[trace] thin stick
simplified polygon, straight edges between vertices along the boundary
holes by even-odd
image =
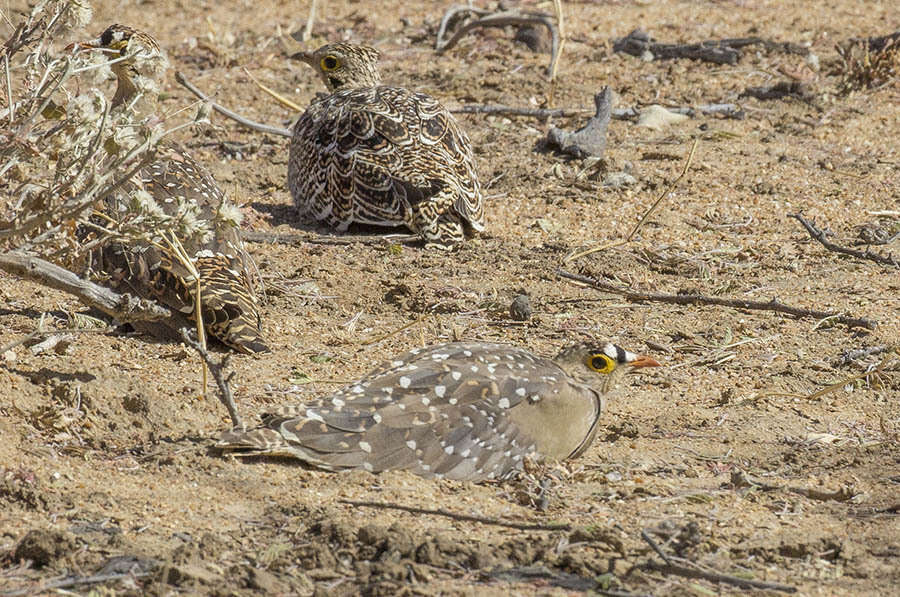
[[[566,117],[582,115],[593,112],[593,109],[579,108],[563,108],[553,109],[516,107],[501,105],[466,104],[448,108],[451,113],[459,113],[494,114],[517,116],[525,116],[543,119],[555,117]]]
[[[438,54],[442,54],[456,45],[460,39],[472,30],[479,27],[503,27],[513,25],[526,25],[541,24],[548,28],[551,35],[551,60],[547,73],[551,73],[552,65],[556,63],[560,48],[560,33],[550,16],[542,13],[524,13],[514,10],[495,13],[465,24],[448,40],[444,43],[443,39],[450,17],[460,12],[468,12],[478,14],[485,14],[485,11],[459,6],[453,6],[447,11],[443,18],[436,38],[435,47]]]
[[[241,235],[243,240],[249,242],[259,242],[285,244],[300,244],[305,243],[327,245],[351,245],[356,244],[373,245],[393,243],[405,243],[420,240],[418,235],[379,235],[357,236],[352,235],[340,236],[326,234],[322,235],[309,235],[290,233],[274,233],[258,231],[244,231]]]
[[[176,71],[175,76],[176,81],[202,100],[209,103],[212,109],[226,117],[235,121],[249,129],[265,133],[283,136],[290,138],[293,137],[293,133],[288,129],[280,128],[262,124],[248,119],[214,102],[204,93],[184,78],[182,73]]]
[[[600,290],[620,295],[634,302],[657,302],[682,305],[694,305],[698,304],[726,306],[741,309],[770,311],[788,314],[799,318],[808,317],[817,319],[832,318],[837,322],[852,327],[860,327],[872,330],[877,326],[877,322],[866,318],[857,318],[831,312],[804,309],[783,304],[773,299],[769,301],[752,301],[741,299],[733,299],[694,294],[674,294],[642,292],[628,288],[624,288],[587,276],[572,273],[562,268],[558,268],[556,272],[560,277],[572,280]]]
[[[699,140],[695,139],[692,145],[682,171],[659,196],[634,227],[624,241],[629,243],[635,235],[649,217],[666,196],[672,191],[685,176],[692,162]]]
[[[828,394],[841,389],[851,382],[861,378],[865,378],[869,376],[882,373],[889,361],[890,355],[882,359],[875,369],[868,371],[852,375],[811,394],[799,396],[805,399],[810,400],[820,398]]]
[[[417,319],[381,336],[361,342],[360,345],[365,346],[371,345],[382,341],[391,337],[421,322],[428,314],[421,314]]]
[[[201,295],[202,287],[200,274],[181,243],[176,234],[172,231],[171,238],[164,237],[170,247],[176,258],[181,264],[195,280],[195,325],[200,346],[205,350],[207,347],[207,342],[205,328],[202,313]],[[205,398],[207,394],[208,374],[206,359],[202,359],[202,394]]]
[[[500,526],[520,530],[569,531],[573,529],[572,525],[564,523],[554,524],[542,524],[518,523],[495,518],[456,513],[443,509],[429,509],[384,502],[347,500],[341,499],[340,503],[358,507],[399,510],[411,513],[447,517],[455,520],[479,523],[489,525]]]
[[[864,251],[841,246],[828,241],[823,231],[817,227],[798,213],[799,214],[788,214],[788,216],[799,221],[807,231],[810,236],[824,246],[827,250],[848,255],[862,259],[867,259],[883,265],[889,265],[900,268],[900,262],[892,255],[885,256],[871,252],[868,248]]]
[[[302,34],[302,41],[306,41],[310,39],[314,23],[316,16],[318,0],[310,0],[310,10]]]
[[[121,321],[133,322],[140,321],[155,321],[172,317],[172,311],[152,301],[135,297],[129,294],[121,294],[80,278],[72,272],[39,258],[16,251],[0,253],[0,269],[12,274],[73,295],[85,304]]]
[[[469,113],[498,115],[523,116],[544,119],[554,117],[568,117],[581,115],[594,112],[594,109],[582,108],[559,108],[555,109],[518,107],[499,104],[466,104],[447,108],[453,113]],[[743,115],[742,109],[736,104],[705,104],[694,107],[686,106],[679,107],[667,106],[667,110],[693,117],[698,112],[702,114],[720,114],[729,118],[740,119]],[[610,117],[614,120],[633,120],[640,115],[641,107],[631,107],[611,110]]]
[[[646,530],[641,530],[641,536],[644,541],[669,565],[674,565],[667,555],[665,553],[656,543],[649,535]]]
[[[268,87],[262,84],[247,68],[243,68],[246,75],[263,91],[272,97],[278,102],[284,106],[296,112],[305,112],[304,108],[284,97]]]
[[[554,10],[557,21],[559,40],[558,47],[552,56],[552,60],[550,68],[549,79],[552,84],[555,81],[561,56],[566,42],[566,35],[564,17],[561,0],[553,0]]]
[[[44,593],[49,590],[69,587],[87,584],[93,584],[104,583],[112,580],[116,580],[128,578],[143,578],[149,576],[151,572],[126,572],[124,573],[102,574],[90,576],[78,576],[40,584],[39,586],[4,592],[1,594],[5,597],[18,597],[26,595]]]
[[[674,562],[673,558],[669,558],[663,551],[652,539],[647,532],[642,530],[641,537],[666,562],[662,565],[651,559],[640,567],[683,576],[690,578],[701,578],[707,580],[729,584],[743,588],[751,588],[768,589],[792,593],[798,591],[795,587],[781,584],[742,578],[730,575],[705,570],[695,567],[686,567]],[[696,565],[681,558],[676,558],[680,561]]]
[[[626,244],[632,240],[635,235],[649,217],[655,210],[666,196],[673,191],[678,184],[685,176],[692,162],[698,143],[698,139],[695,139],[692,145],[682,170],[678,177],[671,182],[644,213],[637,224],[633,228],[625,239],[595,246],[585,250],[571,254],[564,259],[564,263],[601,251],[618,246]]]
[[[643,568],[690,578],[698,578],[715,582],[728,584],[747,589],[765,589],[791,593],[796,593],[797,587],[777,583],[745,579],[740,577],[683,566],[676,564],[662,564],[651,560],[642,565]]]
[[[198,352],[211,373],[219,389],[218,397],[227,410],[235,429],[244,429],[243,423],[236,406],[230,386],[230,382],[234,376],[234,372],[225,377],[224,372],[229,365],[231,355],[227,353],[219,363],[215,362],[204,347],[198,342],[192,338],[186,329],[182,328],[180,332],[183,339],[188,345]]]

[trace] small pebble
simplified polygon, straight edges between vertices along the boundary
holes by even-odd
[[[529,297],[523,293],[514,298],[509,308],[509,314],[510,318],[516,321],[526,321],[530,319],[533,313]]]
[[[673,124],[681,122],[688,119],[686,115],[670,111],[663,107],[658,105],[652,105],[643,109],[640,114],[637,125],[654,130],[660,131],[665,128]]]

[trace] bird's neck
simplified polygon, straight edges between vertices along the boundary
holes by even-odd
[[[131,77],[124,74],[118,74],[118,83],[112,102],[112,107],[116,108],[122,105],[126,105],[132,101],[138,92],[138,89]]]

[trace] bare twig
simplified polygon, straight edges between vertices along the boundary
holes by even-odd
[[[553,53],[549,73],[549,79],[551,83],[555,81],[558,70],[560,60],[566,41],[566,32],[564,16],[561,0],[553,0],[554,10],[557,22],[559,42],[558,46]],[[550,102],[552,105],[552,96]]]
[[[355,244],[378,245],[413,242],[422,239],[417,235],[369,235],[357,236],[351,235],[339,236],[327,234],[323,235],[311,234],[307,235],[294,233],[274,233],[258,231],[243,231],[242,236],[243,241],[252,242],[286,244],[300,244],[305,243],[327,245],[351,245]]]
[[[572,525],[564,523],[552,524],[528,523],[519,523],[495,518],[456,513],[443,509],[428,509],[386,502],[346,500],[342,499],[338,501],[349,506],[397,510],[411,513],[446,517],[456,520],[499,526],[520,530],[569,531],[573,529]]]
[[[603,291],[620,295],[631,301],[638,302],[658,302],[682,305],[717,305],[741,309],[779,312],[800,318],[805,317],[820,319],[830,318],[834,321],[852,327],[860,327],[872,330],[877,326],[877,322],[866,318],[855,318],[831,312],[805,309],[783,304],[773,299],[769,301],[755,301],[707,296],[698,294],[673,294],[644,292],[618,286],[592,277],[571,273],[559,267],[556,272],[560,277],[575,281]]]
[[[564,264],[593,253],[629,243],[645,222],[663,200],[678,184],[685,176],[693,160],[698,141],[696,138],[692,145],[681,172],[660,194],[654,202],[644,213],[638,222],[632,229],[628,235],[624,240],[620,240],[605,244],[596,246],[570,254],[564,260]]]
[[[283,136],[291,138],[294,134],[288,129],[266,125],[248,119],[214,102],[204,93],[184,78],[183,73],[175,72],[175,80],[200,99],[208,103],[212,109],[226,117],[235,121],[249,129],[265,133]]]
[[[230,386],[230,382],[234,376],[234,371],[226,377],[225,372],[229,365],[231,354],[226,354],[219,363],[214,361],[207,351],[199,342],[192,338],[187,329],[180,329],[182,339],[200,355],[215,380],[219,390],[218,397],[227,410],[235,429],[244,429],[243,423],[236,406]]]
[[[648,532],[642,529],[641,534],[642,539],[669,565],[673,565],[672,561],[650,536]]]
[[[83,585],[103,583],[115,580],[130,578],[143,578],[149,576],[151,572],[142,572],[137,571],[131,572],[91,575],[93,576],[78,576],[42,583],[35,587],[30,587],[22,589],[10,591],[6,591],[1,594],[5,597],[21,597],[19,596],[42,594],[51,590]]]
[[[279,103],[287,108],[299,113],[304,111],[304,108],[302,107],[263,84],[246,68],[243,68],[245,74],[253,81],[255,85]]]
[[[711,40],[690,44],[671,44],[654,42],[646,32],[636,29],[623,38],[616,40],[613,46],[613,52],[621,52],[640,57],[649,51],[655,59],[668,59],[685,58],[711,62],[719,64],[736,64],[742,53],[741,48],[754,45],[762,45],[771,50],[805,55],[809,53],[808,49],[794,44],[775,42],[757,37]]]
[[[694,564],[682,558],[669,558],[663,551],[650,537],[648,533],[641,531],[641,537],[666,563],[661,564],[653,560],[649,560],[641,566],[643,568],[691,578],[700,578],[706,580],[728,584],[743,588],[767,589],[791,593],[797,592],[796,587],[776,583],[753,580],[701,569]],[[689,567],[675,562],[674,560],[692,565]]]
[[[472,30],[479,27],[503,27],[513,25],[544,25],[551,34],[551,59],[548,74],[552,75],[554,67],[558,60],[558,55],[560,51],[560,33],[550,14],[523,12],[516,10],[506,11],[490,14],[485,11],[471,8],[466,6],[452,6],[444,15],[436,37],[435,48],[439,55],[449,50],[457,44],[459,40]],[[466,23],[458,30],[452,36],[449,40],[444,41],[444,37],[448,24],[452,17],[463,12],[486,15],[476,20]]]
[[[155,321],[172,317],[170,310],[154,302],[127,294],[121,294],[78,277],[74,273],[34,256],[14,251],[0,254],[0,268],[10,273],[39,283],[45,286],[66,292],[76,297],[88,306],[93,307],[121,321],[133,322],[142,321]]]
[[[883,265],[889,265],[895,267],[900,267],[900,262],[892,255],[885,256],[872,252],[869,250],[862,251],[838,245],[827,240],[824,232],[798,213],[799,214],[789,214],[789,217],[796,219],[804,226],[810,236],[824,246],[827,250],[852,256],[857,258],[870,260]]]
[[[543,119],[559,117],[568,117],[577,116],[593,112],[590,108],[534,108],[510,106],[495,104],[465,104],[448,108],[451,113],[470,113],[496,115],[521,116]],[[695,107],[686,106],[678,107],[666,107],[669,111],[693,117],[698,113],[705,114],[718,114],[729,118],[740,119],[744,118],[744,113],[738,104],[726,104],[706,104]],[[637,118],[640,114],[640,107],[630,107],[611,110],[610,118],[614,120],[631,120]]]
[[[568,117],[581,115],[592,112],[592,109],[582,108],[562,108],[554,109],[517,107],[500,105],[468,104],[458,106],[450,107],[449,111],[453,113],[470,113],[496,115],[524,116],[542,119],[557,117]]]
[[[643,564],[643,568],[669,574],[673,574],[689,578],[698,578],[748,589],[765,589],[791,593],[796,593],[797,587],[770,582],[760,581],[714,572],[707,571],[695,568],[691,568],[677,564],[663,564],[651,560]]]

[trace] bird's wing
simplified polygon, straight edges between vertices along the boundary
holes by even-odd
[[[551,397],[558,388],[568,383],[568,378],[554,363],[517,348],[500,345],[454,343],[413,351],[386,363],[355,384],[309,404],[279,409],[264,418],[264,429],[244,433],[230,432],[220,444],[221,448],[267,450],[274,446],[307,462],[326,469],[360,468],[373,471],[406,468],[423,475],[473,480],[502,477],[519,466],[524,457],[535,452],[535,439],[521,432],[510,412],[525,405]]]
[[[434,98],[400,88],[383,86],[373,88],[345,90],[314,102],[296,124],[291,148],[292,184],[299,186],[293,194],[308,202],[306,211],[318,219],[326,219],[329,214],[345,219],[376,224],[408,224],[412,205],[449,188],[456,200],[452,207],[477,230],[483,229],[483,211],[480,192],[469,142],[452,116]]]

